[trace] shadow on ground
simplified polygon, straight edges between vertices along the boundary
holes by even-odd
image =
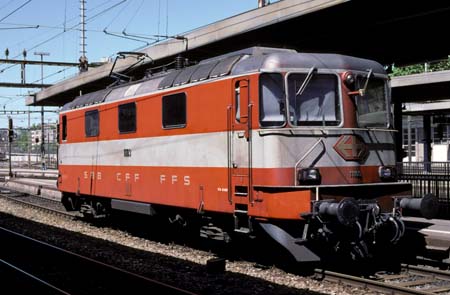
[[[209,273],[204,265],[195,263],[165,255],[140,250],[63,229],[50,226],[6,214],[0,212],[0,226],[14,230],[38,239],[92,258],[106,262],[113,262],[117,266],[146,276],[152,279],[200,294],[318,294],[323,294],[305,289],[291,288],[249,276],[228,271],[221,273]],[[172,243],[174,239],[169,239],[164,230],[139,231],[141,224],[132,222],[133,226],[127,225],[126,231],[162,243]],[[223,250],[222,254],[231,258],[241,256],[233,254],[236,249],[232,251]],[[202,245],[203,249],[218,247],[217,245]],[[258,245],[252,243],[249,249],[245,249],[244,253]],[[2,257],[7,258],[8,253],[0,253]],[[113,221],[112,227],[120,226]],[[189,241],[189,244],[195,244],[197,241]]]

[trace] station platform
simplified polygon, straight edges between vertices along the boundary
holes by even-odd
[[[449,257],[450,243],[450,220],[436,219],[428,219],[417,217],[404,217],[403,219],[408,230],[417,231],[423,238],[427,250],[436,254],[446,261],[450,261]]]
[[[58,175],[58,170],[54,169],[41,170],[37,169],[25,169],[21,168],[19,169],[13,168],[12,171],[13,177],[32,178],[40,178],[57,179]],[[9,169],[5,168],[0,168],[0,176],[9,176]]]
[[[0,184],[3,188],[17,191],[30,194],[37,195],[58,201],[62,200],[61,199],[61,193],[57,189],[56,181],[57,183],[57,177],[48,179],[35,178],[19,177],[12,177],[6,176],[3,184]]]

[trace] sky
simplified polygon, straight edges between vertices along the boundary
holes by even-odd
[[[98,62],[115,56],[117,51],[132,51],[142,48],[155,41],[155,35],[171,36],[183,33],[231,16],[257,8],[258,0],[86,0],[86,49],[89,62]],[[0,0],[0,58],[6,58],[5,51],[9,51],[8,59],[23,59],[23,51],[26,50],[26,60],[40,60],[38,53],[46,53],[43,60],[52,61],[77,62],[80,55],[80,0]],[[29,110],[25,103],[25,96],[40,89],[0,88],[0,128],[7,128],[7,115],[3,114],[2,110]],[[64,80],[77,74],[78,68],[70,68],[43,66],[44,83],[51,84]],[[20,83],[21,79],[21,65],[0,64],[0,82]],[[41,65],[26,65],[25,78],[27,83],[41,83]],[[28,124],[28,114],[13,114],[14,126],[27,128]],[[55,123],[58,114],[49,112],[45,114],[45,123]],[[31,113],[31,124],[40,122],[40,113]],[[40,107],[31,107],[30,111],[39,111]],[[58,110],[54,108],[45,108],[52,111]]]

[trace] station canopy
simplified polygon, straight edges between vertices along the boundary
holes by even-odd
[[[300,52],[336,53],[377,60],[384,65],[403,65],[447,58],[450,51],[450,44],[444,40],[446,31],[450,26],[450,1],[411,1],[395,3],[387,0],[283,0],[257,9],[252,10],[185,33],[141,50],[149,56],[129,73],[136,79],[143,78],[146,70],[172,62],[179,55],[192,61],[198,61],[227,53],[254,46],[277,47],[294,49]],[[87,93],[105,88],[114,81],[109,75],[112,62],[58,83],[27,98],[27,105],[61,106],[72,100],[81,93]],[[137,61],[135,56],[129,56],[118,61],[114,71],[121,72]],[[424,94],[432,97],[432,92]]]

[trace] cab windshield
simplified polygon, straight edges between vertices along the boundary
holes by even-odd
[[[368,82],[364,96],[357,95],[355,98],[357,111],[357,117],[358,127],[362,128],[371,127],[387,127],[389,121],[387,107],[387,95],[385,85],[385,80],[371,77]],[[357,89],[364,87],[367,78],[359,75],[357,79]]]
[[[339,125],[341,121],[340,100],[338,89],[338,79],[336,75],[330,74],[315,73],[311,70],[310,73],[290,73],[287,80],[289,111],[289,119],[292,125],[297,126],[335,126]]]

